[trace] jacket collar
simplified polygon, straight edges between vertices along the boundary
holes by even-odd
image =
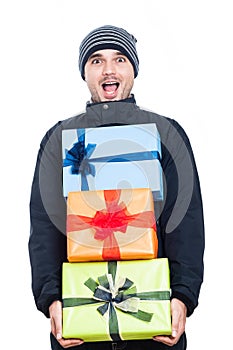
[[[97,126],[115,124],[126,124],[130,123],[130,118],[135,118],[135,114],[138,109],[135,100],[134,95],[132,95],[129,98],[117,101],[106,101],[98,103],[91,103],[87,104],[86,111],[86,116],[90,124],[90,125]]]
[[[131,96],[125,99],[114,101],[106,101],[94,103],[90,101],[87,102],[86,107],[88,107],[98,105],[104,104],[115,103],[121,102],[132,103],[136,104],[136,100],[135,99],[134,94],[131,94]]]

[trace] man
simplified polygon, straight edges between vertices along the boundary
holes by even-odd
[[[202,202],[198,176],[192,150],[187,136],[179,124],[173,120],[139,108],[136,104],[132,91],[134,80],[138,76],[139,62],[136,47],[136,39],[122,28],[111,26],[103,26],[92,31],[85,37],[80,46],[79,67],[82,77],[86,82],[91,95],[91,102],[87,103],[86,111],[82,114],[58,123],[50,129],[42,140],[38,156],[32,187],[30,204],[31,226],[31,233],[29,243],[29,249],[32,272],[32,287],[35,300],[38,309],[51,319],[51,345],[53,350],[65,348],[102,350],[113,349],[156,350],[168,349],[171,345],[175,349],[186,349],[185,325],[186,317],[191,315],[198,304],[198,299],[203,276],[204,230]],[[161,137],[162,149],[162,158],[161,162],[164,176],[165,196],[163,203],[155,203],[159,244],[159,257],[168,257],[170,266],[171,291],[172,336],[157,336],[150,340],[111,342],[84,343],[81,339],[62,339],[61,264],[66,261],[66,238],[65,233],[66,203],[62,193],[61,131],[67,129],[129,124],[152,123],[156,123]]]

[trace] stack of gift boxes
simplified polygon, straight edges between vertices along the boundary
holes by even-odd
[[[67,250],[68,262],[63,264],[62,280],[63,312],[63,338],[80,338],[86,341],[109,341],[147,339],[160,334],[171,335],[170,294],[170,287],[168,262],[166,258],[157,258],[158,246],[154,202],[163,199],[162,171],[160,162],[161,154],[160,140],[156,124],[144,124],[65,130],[62,135],[63,161],[63,192],[67,200]]]

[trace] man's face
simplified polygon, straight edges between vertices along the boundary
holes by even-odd
[[[92,97],[92,101],[94,102],[111,101],[124,99],[129,97],[134,83],[134,70],[132,65],[126,56],[119,52],[115,50],[109,49],[97,51],[90,56],[85,66],[85,78],[87,85]]]

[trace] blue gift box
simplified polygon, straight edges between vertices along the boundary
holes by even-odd
[[[66,198],[69,192],[76,191],[136,188],[151,188],[155,200],[163,200],[163,191],[162,170],[160,162],[162,155],[160,137],[155,123],[144,124],[115,126],[80,129],[71,129],[62,131],[63,169],[63,193]]]

